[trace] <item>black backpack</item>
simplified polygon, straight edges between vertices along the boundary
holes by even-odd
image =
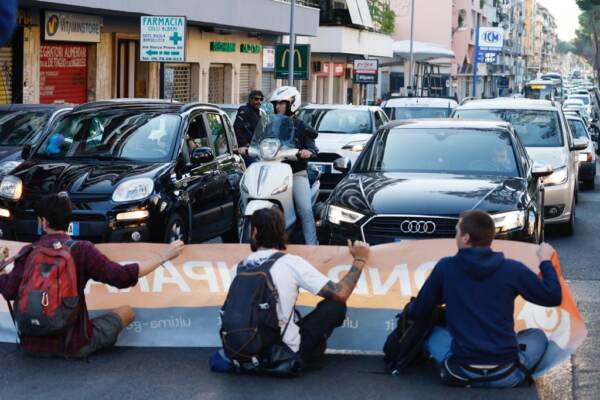
[[[435,326],[441,324],[444,318],[444,309],[440,306],[436,306],[431,314],[426,318],[418,320],[412,320],[407,317],[407,313],[403,312],[397,315],[398,320],[396,329],[389,335],[383,347],[384,359],[387,371],[394,375],[404,373],[407,368],[418,365],[426,359],[425,348],[425,343]],[[413,297],[403,310],[407,310],[408,306],[415,300]]]
[[[281,335],[277,313],[278,294],[271,277],[270,270],[274,263],[284,255],[284,253],[276,253],[258,267],[243,265],[238,266],[236,275],[231,285],[224,304],[221,310],[221,327],[220,334],[225,355],[235,363],[243,364],[248,363],[258,364],[261,354],[269,349],[274,344],[281,342]]]

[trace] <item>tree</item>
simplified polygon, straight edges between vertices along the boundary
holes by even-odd
[[[559,39],[558,40],[556,48],[557,53],[562,54],[566,54],[570,52],[575,52],[575,47],[572,43],[564,41],[563,41]]]
[[[394,11],[390,8],[389,0],[368,0],[368,3],[372,18],[375,24],[378,31],[389,35],[393,33],[395,29],[395,23],[396,15]]]
[[[577,37],[575,40],[575,47],[578,53],[590,61],[594,68],[599,79],[600,79],[600,0],[575,0],[582,12],[579,19],[580,26],[576,33]]]

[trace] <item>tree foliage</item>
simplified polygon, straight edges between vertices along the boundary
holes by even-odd
[[[390,7],[389,1],[383,0],[368,0],[369,7],[371,14],[373,20],[376,26],[376,28],[379,32],[387,34],[392,34],[395,29],[395,24],[396,14]]]
[[[560,54],[566,54],[570,52],[575,52],[575,47],[572,43],[564,41],[563,41],[559,39],[557,43],[556,51]]]
[[[582,12],[578,20],[580,25],[576,32],[576,37],[573,42],[575,53],[585,58],[594,68],[599,76],[600,74],[600,0],[575,0]]]

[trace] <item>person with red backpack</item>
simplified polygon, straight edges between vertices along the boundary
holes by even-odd
[[[96,318],[89,318],[83,289],[90,279],[108,284],[117,288],[128,288],[136,285],[139,277],[147,275],[167,261],[179,257],[184,244],[179,241],[171,244],[166,251],[140,263],[121,265],[110,260],[88,241],[74,241],[66,233],[72,218],[72,207],[68,196],[65,192],[44,196],[35,207],[38,222],[45,233],[38,242],[24,247],[15,258],[13,271],[0,277],[0,292],[8,302],[15,322],[23,350],[29,355],[47,357],[85,358],[97,351],[111,347],[115,344],[120,332],[134,320],[135,314],[130,306],[122,306]]]

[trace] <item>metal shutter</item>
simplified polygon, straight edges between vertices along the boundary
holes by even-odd
[[[251,70],[250,65],[241,65],[239,77],[240,77],[239,95],[240,102],[242,103],[247,101],[250,91],[250,76]]]
[[[224,89],[225,69],[223,65],[211,65],[209,69],[209,102],[215,104],[220,104],[224,103]]]
[[[40,103],[44,104],[55,103],[64,103],[79,104],[87,101],[87,49],[86,45],[62,43],[56,44],[42,43],[40,50]]]
[[[274,72],[263,72],[262,77],[262,91],[265,96],[269,96],[275,89],[276,81],[275,82]]]
[[[294,83],[295,87],[301,92],[301,99],[302,103],[307,103],[309,98],[309,81],[305,80],[295,80]]]
[[[0,47],[0,104],[8,104],[12,103],[12,72],[13,66],[12,51],[12,47]]]
[[[187,102],[191,101],[191,66],[188,64],[165,64],[164,89],[164,98],[183,102]]]

